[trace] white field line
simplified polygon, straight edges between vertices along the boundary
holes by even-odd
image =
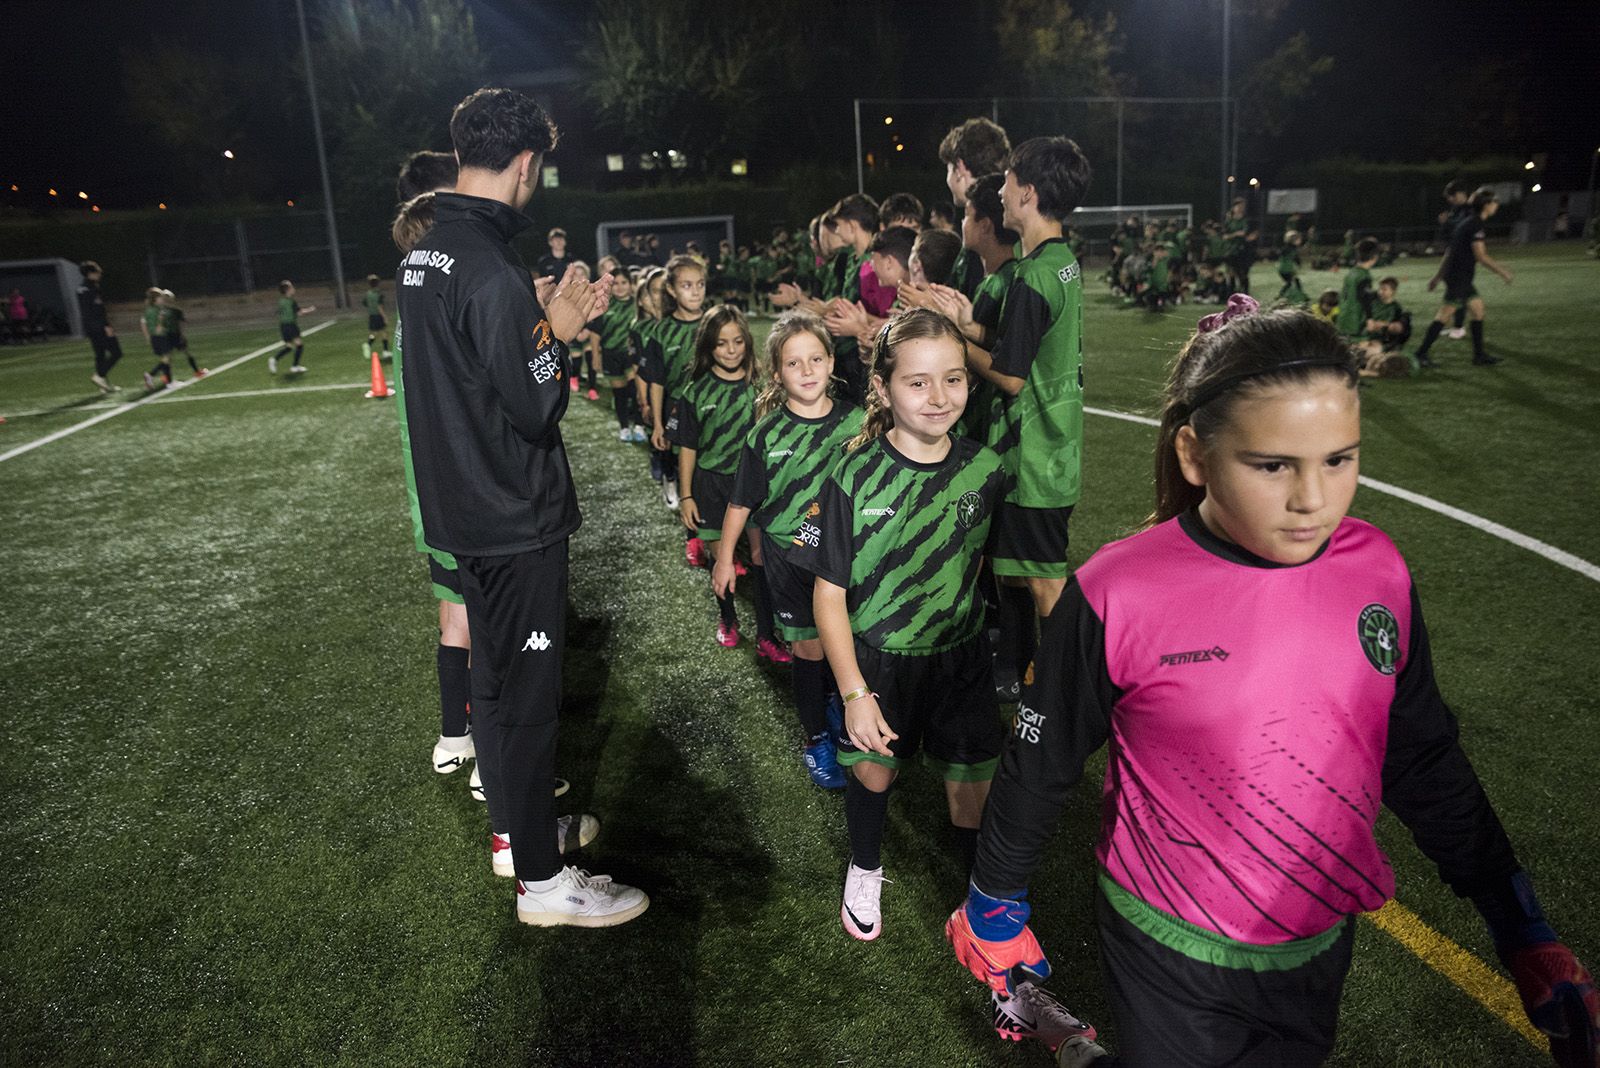
[[[353,383],[322,384],[271,388],[190,395],[176,395],[169,398],[172,402],[194,402],[245,397],[268,396],[289,396],[308,392],[340,390],[346,391],[370,389],[371,381],[351,382]]]
[[[155,393],[120,406],[0,454],[0,462],[5,462],[83,430],[141,407],[171,393],[167,390]],[[281,347],[283,342],[279,341],[249,352],[230,361],[211,371],[207,380],[245,362]],[[334,324],[338,320],[330,319],[303,332],[308,336]],[[181,389],[193,384],[197,380],[189,379],[175,385],[172,389]]]
[[[1594,581],[1600,582],[1600,567],[1572,554],[1493,521],[1399,486],[1361,475],[1360,484],[1375,491],[1399,498],[1422,508],[1447,517],[1531,552]],[[1134,414],[1085,406],[1084,412],[1090,414],[1153,427],[1160,426],[1157,420]]]

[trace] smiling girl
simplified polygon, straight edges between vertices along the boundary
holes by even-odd
[[[921,749],[944,777],[949,812],[965,868],[1003,739],[977,580],[992,515],[1007,487],[1000,459],[985,447],[951,434],[967,400],[966,344],[958,326],[936,311],[915,309],[894,316],[876,339],[865,424],[850,453],[830,474],[797,537],[799,564],[816,575],[812,606],[821,641],[844,700],[846,732],[837,758],[853,772],[845,797],[851,852],[840,916],[847,933],[868,942],[881,934],[882,843],[889,790],[903,765]]]

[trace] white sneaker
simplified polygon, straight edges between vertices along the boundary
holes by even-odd
[[[881,867],[872,871],[864,870],[851,863],[847,871],[841,908],[841,918],[846,931],[859,940],[872,941],[881,935],[881,900],[882,884],[886,881]]]
[[[108,393],[112,391],[112,388],[107,380],[100,374],[97,373],[91,376],[91,381],[101,392]]]
[[[276,356],[269,356],[267,363],[268,369],[270,375],[276,375],[278,368],[278,360]]]
[[[469,734],[463,748],[450,748],[445,744],[447,739],[442,735],[433,749],[432,758],[434,770],[441,774],[450,774],[462,767],[470,760],[475,759],[475,747]]]
[[[648,441],[649,434],[641,425],[635,424],[630,431],[632,441],[636,443],[643,443]]]
[[[593,841],[599,832],[600,824],[597,818],[589,814],[582,814],[578,816],[562,816],[556,820],[558,851],[562,855],[579,850]],[[515,875],[514,860],[509,834],[491,834],[491,860],[493,873],[498,876],[510,877]]]
[[[484,792],[479,766],[475,760],[469,780],[469,791],[474,800],[481,803],[486,801],[486,796]]]
[[[594,875],[570,866],[558,873],[553,888],[535,893],[519,880],[517,886],[516,917],[521,922],[537,926],[566,925],[595,928],[619,925],[640,916],[649,907],[649,898],[642,890],[613,882],[610,876]]]
[[[1465,338],[1466,334],[1466,329],[1459,327],[1454,327],[1447,330],[1447,335],[1450,339],[1457,340]]]
[[[294,364],[289,370],[289,374],[301,374],[305,373],[307,369],[304,365]]]
[[[669,510],[677,510],[680,506],[680,500],[676,485],[676,479],[670,475],[662,479],[662,492],[665,505]]]
[[[625,427],[620,427],[617,434],[619,442],[629,443],[634,440],[631,430]]]

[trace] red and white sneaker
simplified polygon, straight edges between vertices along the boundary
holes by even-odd
[[[882,886],[885,880],[882,867],[870,871],[862,869],[851,863],[848,867],[840,913],[844,928],[854,938],[864,941],[876,940],[881,933],[881,900]]]
[[[509,834],[498,834],[491,832],[491,862],[494,875],[504,877],[513,877],[515,873],[514,863]]]
[[[709,554],[706,542],[701,538],[697,536],[689,538],[686,542],[686,560],[690,567],[703,568],[707,566]]]
[[[789,650],[782,642],[770,637],[764,637],[757,640],[757,656],[778,664],[790,664],[793,658]]]
[[[194,373],[194,378],[199,379],[206,377],[210,372],[208,368],[199,368]]]
[[[570,392],[577,393],[580,388],[579,380],[575,377],[569,377],[569,388]]]
[[[1092,1026],[1079,1020],[1050,993],[1032,982],[1021,982],[1008,999],[992,992],[995,1028],[1000,1037],[1013,1041],[1035,1038],[1043,1042],[1053,1052],[1071,1038],[1095,1039],[1096,1031]]]
[[[739,632],[736,624],[732,625],[719,621],[716,631],[716,638],[717,644],[725,648],[732,648],[738,645],[739,637]]]
[[[561,816],[556,821],[558,851],[564,855],[582,848],[594,840],[601,828],[597,818],[589,814]],[[509,877],[515,876],[514,859],[509,834],[491,834],[491,859],[493,873],[498,876]]]
[[[586,391],[585,396],[587,400],[594,401],[599,400],[599,394],[597,389],[591,387]]]

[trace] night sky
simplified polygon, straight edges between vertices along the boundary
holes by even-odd
[[[1265,28],[1254,16],[1263,0],[1234,0],[1234,54],[1247,58],[1296,29],[1308,31],[1314,51],[1335,56],[1335,69],[1283,139],[1283,152],[1302,160],[1344,154],[1385,161],[1439,158],[1436,148],[1458,102],[1488,108],[1469,73],[1480,63],[1498,63],[1519,88],[1518,107],[1497,143],[1461,144],[1454,156],[1549,154],[1551,185],[1575,189],[1587,184],[1589,157],[1600,141],[1600,3],[1408,2],[1276,0],[1283,12]],[[299,52],[293,0],[6,0],[3,72],[5,148],[0,154],[0,194],[13,182],[35,191],[46,185],[87,190],[107,208],[151,206],[173,167],[216,165],[215,161],[170,159],[121,102],[124,57],[155,39],[222,62],[264,58],[288,66]],[[1113,67],[1134,77],[1139,94],[1216,93],[1220,69],[1220,0],[1085,0],[1074,8],[1085,15],[1115,13],[1124,47]],[[929,3],[885,2],[889,23],[905,25],[899,81],[904,96],[986,94],[993,70],[965,54],[992,2],[935,0]],[[529,71],[569,62],[587,5],[569,0],[469,0],[494,72]],[[289,125],[245,148],[283,159],[284,184],[290,196],[317,184],[308,131]],[[310,9],[359,0],[305,0]],[[169,73],[176,82],[186,78],[181,65]],[[849,158],[850,145],[839,145],[840,161]]]

